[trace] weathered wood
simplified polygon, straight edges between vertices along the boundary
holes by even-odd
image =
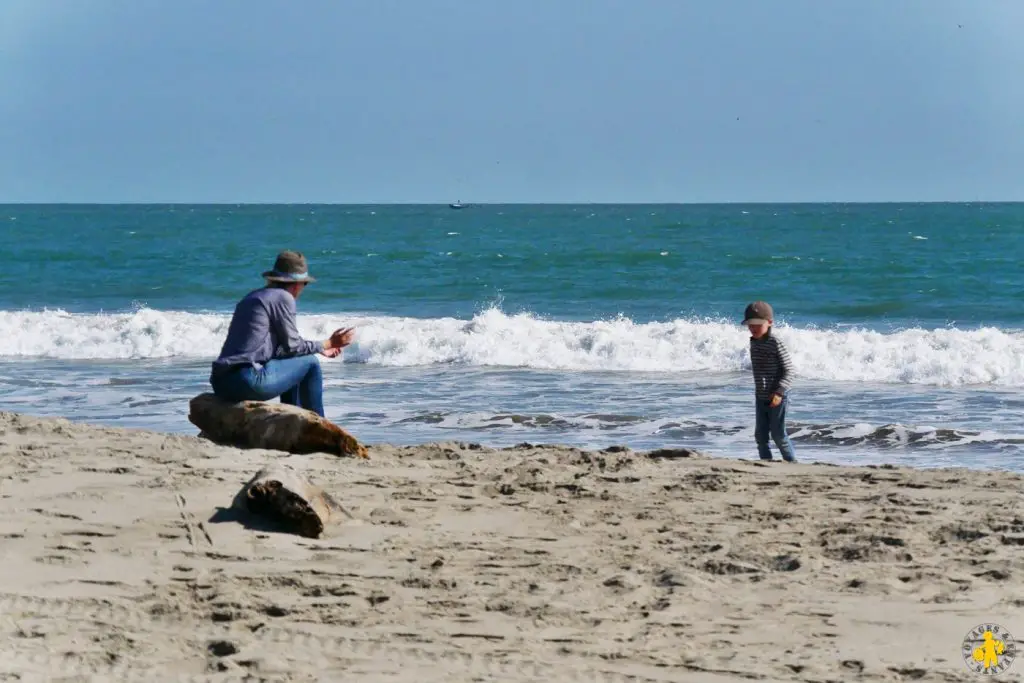
[[[318,538],[329,524],[339,521],[341,517],[351,518],[347,511],[331,496],[289,467],[275,464],[263,468],[252,477],[235,496],[232,506],[251,514],[258,515],[282,526],[284,530],[311,538]]]
[[[190,400],[189,421],[201,430],[201,436],[220,444],[246,448],[265,448],[299,454],[320,452],[368,458],[367,448],[341,427],[311,411],[287,404],[256,401],[228,402],[211,393],[203,393]]]

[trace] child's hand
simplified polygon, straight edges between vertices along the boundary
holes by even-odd
[[[772,395],[770,402],[770,407],[777,407],[782,403],[783,398],[780,394],[776,393]]]

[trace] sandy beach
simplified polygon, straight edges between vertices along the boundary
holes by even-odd
[[[563,446],[528,446],[499,450],[452,442],[412,447],[371,444],[369,461],[221,447],[193,437],[108,428],[0,412],[0,680],[533,681],[979,681],[962,660],[961,643],[970,629],[988,621],[1024,638],[1024,478],[999,472],[771,463],[718,458],[683,450],[642,453],[619,449],[591,453]],[[316,540],[270,531],[227,510],[236,492],[259,468],[273,459],[290,464],[339,499],[353,516]],[[1017,661],[1001,679],[1011,681],[1024,674],[1024,661]]]

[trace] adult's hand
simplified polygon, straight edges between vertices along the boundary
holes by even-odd
[[[332,348],[328,349],[325,349],[319,353],[328,358],[334,358],[338,356],[342,353],[342,348]]]
[[[341,349],[351,344],[354,339],[354,328],[350,327],[348,328],[340,328],[334,331],[325,343],[325,349]]]

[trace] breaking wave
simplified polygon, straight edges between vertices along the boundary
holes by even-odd
[[[624,318],[586,322],[554,321],[527,314],[509,315],[493,307],[469,319],[303,314],[299,316],[300,333],[310,338],[325,338],[336,326],[357,325],[357,342],[345,353],[346,362],[402,367],[442,364],[515,367],[549,370],[690,373],[749,372],[748,335],[742,327],[721,321],[693,319],[640,323]],[[788,344],[799,376],[817,380],[958,386],[971,385],[1024,386],[1024,334],[995,328],[930,330],[915,328],[885,333],[863,329],[824,330],[781,326],[776,334]],[[230,321],[226,314],[165,311],[143,308],[128,313],[74,314],[59,310],[0,312],[0,356],[9,358],[122,359],[200,359],[216,357]]]

